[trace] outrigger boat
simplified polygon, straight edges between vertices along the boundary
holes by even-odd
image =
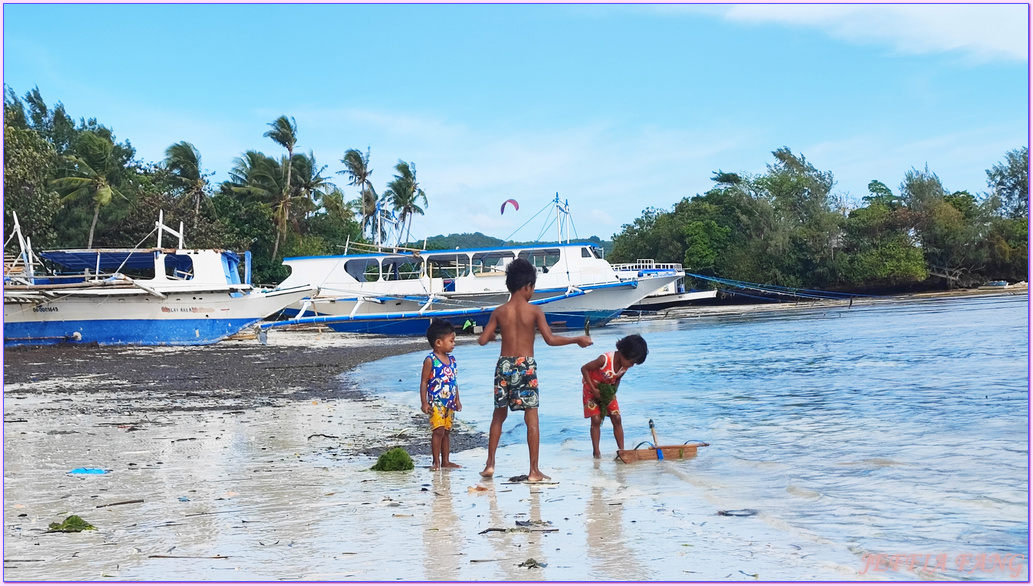
[[[637,445],[635,449],[618,450],[617,458],[626,464],[637,461],[681,459],[695,458],[699,447],[709,446],[707,442],[691,441],[681,445],[659,445],[653,420],[649,419],[649,425],[653,439],[653,444],[645,448],[641,447],[650,442],[644,441]]]
[[[66,343],[110,345],[199,345],[216,343],[312,294],[317,289],[307,284],[270,290],[255,289],[250,282],[250,253],[245,251],[243,268],[240,255],[228,250],[184,249],[182,222],[178,232],[164,225],[162,212],[156,225],[158,247],[147,249],[85,249],[45,251],[35,255],[29,238],[23,237],[16,215],[13,238],[17,237],[21,252],[4,265],[4,347]],[[177,248],[163,248],[162,236],[165,231],[179,239]],[[48,264],[52,270],[42,271]]]
[[[296,319],[328,317],[321,322],[338,331],[399,335],[418,335],[425,332],[428,312],[440,311],[442,316],[458,316],[473,325],[485,326],[491,313],[485,309],[506,302],[510,295],[505,285],[505,268],[518,257],[530,261],[538,270],[534,300],[543,303],[547,320],[553,328],[585,328],[602,326],[648,294],[684,276],[684,270],[621,277],[603,257],[602,251],[593,243],[563,241],[561,228],[556,243],[453,250],[421,250],[402,248],[333,256],[287,258],[283,261],[292,271],[281,287],[311,283],[319,287],[319,293],[287,309],[283,314]],[[556,197],[557,215],[569,213]]]
[[[668,283],[652,292],[628,308],[629,311],[651,311],[695,304],[716,298],[718,290],[695,291],[687,291],[685,287],[685,272],[681,263],[657,263],[652,259],[639,259],[634,263],[622,263],[613,265],[614,270],[623,278],[641,278],[649,276],[665,275],[679,275],[678,279]]]

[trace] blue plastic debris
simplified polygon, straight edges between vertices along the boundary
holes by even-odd
[[[104,474],[108,472],[103,469],[95,468],[77,468],[68,472],[71,474]]]

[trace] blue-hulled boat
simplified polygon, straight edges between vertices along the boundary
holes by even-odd
[[[127,345],[198,345],[216,343],[316,292],[309,284],[265,290],[254,288],[250,282],[250,252],[241,256],[229,250],[183,248],[182,223],[178,232],[164,225],[162,215],[156,223],[157,247],[146,249],[96,249],[52,250],[34,254],[30,240],[23,237],[15,216],[15,234],[22,252],[9,263],[5,260],[4,283],[4,346],[70,344]],[[162,248],[163,231],[179,237],[179,247]]]

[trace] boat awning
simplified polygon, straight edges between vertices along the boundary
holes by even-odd
[[[49,251],[42,252],[38,255],[44,259],[71,270],[80,271],[99,268],[109,270],[116,269],[120,267],[132,269],[153,269],[155,256],[160,251],[156,249],[146,250],[99,250]]]

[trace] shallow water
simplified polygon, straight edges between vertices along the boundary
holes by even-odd
[[[756,509],[768,539],[788,544],[807,543],[816,548],[806,561],[794,560],[788,576],[805,579],[803,567],[823,576],[829,568],[853,568],[860,578],[1028,580],[1028,389],[1028,296],[998,296],[881,303],[730,318],[701,318],[625,324],[593,331],[594,347],[537,347],[542,398],[540,413],[544,472],[570,470],[584,475],[591,451],[587,424],[581,415],[579,366],[613,347],[619,336],[640,332],[651,346],[647,362],[629,371],[619,393],[627,447],[650,439],[647,420],[654,419],[661,444],[700,440],[712,444],[683,466],[663,468],[665,494],[679,494],[688,508]],[[499,346],[462,343],[456,350],[464,409],[459,419],[486,432],[491,414],[491,378]],[[419,353],[363,365],[354,375],[366,388],[404,405],[418,407]],[[527,472],[521,418],[512,415],[505,425],[497,473],[507,475]],[[644,533],[625,517],[613,522],[629,544]],[[639,464],[620,483],[629,490],[646,489]],[[730,540],[724,555],[735,559],[748,541]],[[603,453],[616,449],[607,424],[603,431]],[[768,561],[788,568],[790,557],[774,551]],[[892,569],[882,556],[913,556]],[[660,561],[641,560],[646,576]],[[678,578],[653,575],[651,579],[700,579],[690,573]],[[618,464],[611,473],[628,474]]]

